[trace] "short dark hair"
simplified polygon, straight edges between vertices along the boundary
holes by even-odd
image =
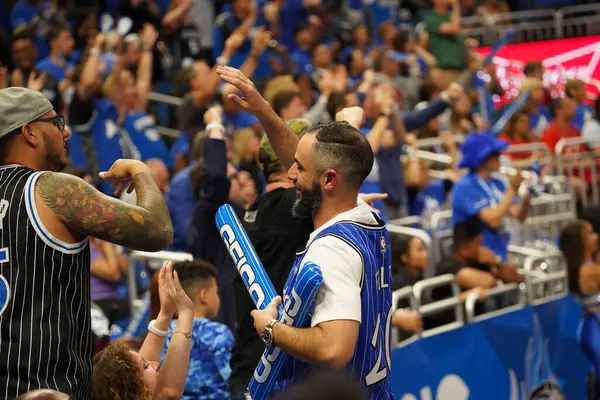
[[[528,76],[535,72],[537,70],[543,70],[543,65],[540,61],[536,60],[534,60],[526,63],[524,67],[523,71],[526,76]]]
[[[13,35],[13,39],[12,41],[13,43],[19,40],[24,40],[29,41],[33,43],[34,39],[33,34],[30,33],[26,31],[21,31]]]
[[[281,90],[274,96],[272,101],[273,105],[273,109],[279,117],[281,112],[284,108],[288,107],[295,98],[301,96],[298,92],[291,90]]]
[[[315,169],[322,172],[330,168],[339,172],[350,186],[358,190],[373,168],[374,156],[372,149],[367,139],[360,131],[344,121],[325,124],[318,124],[311,129],[308,133],[316,134],[316,142],[313,149],[312,159]]]
[[[217,274],[217,271],[214,266],[203,260],[199,259],[195,259],[192,261],[186,261],[178,262],[173,264],[173,269],[177,272],[181,286],[188,296],[190,296],[190,292],[199,286],[202,287],[206,286],[211,278],[216,278]]]
[[[390,243],[392,258],[392,262],[393,272],[396,273],[400,272],[400,271],[407,266],[402,262],[401,258],[409,253],[410,248],[410,244],[413,239],[420,240],[414,236],[403,234],[390,234]]]
[[[49,46],[53,41],[57,39],[63,31],[68,30],[69,29],[65,26],[61,25],[51,28],[50,30],[47,37],[48,42]]]
[[[565,98],[557,97],[559,98],[552,99],[550,102],[550,110],[553,118],[556,118],[558,112],[564,105]]]
[[[306,379],[293,385],[287,390],[275,396],[275,400],[302,400],[306,399],[317,400],[366,400],[367,398],[363,389],[359,386],[355,380],[342,371],[321,371],[317,374],[314,374]]]
[[[482,234],[482,230],[481,226],[479,222],[476,218],[469,218],[471,219],[458,223],[456,223],[454,227],[453,238],[453,245],[454,249],[456,249],[465,244],[466,244],[474,239],[478,236]]]

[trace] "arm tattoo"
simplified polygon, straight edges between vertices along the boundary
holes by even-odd
[[[162,195],[154,183],[149,173],[139,173],[132,178],[137,198],[137,206],[131,205],[103,194],[81,179],[67,174],[49,172],[40,176],[37,182],[36,190],[47,206],[68,226],[77,232],[121,245],[133,249],[148,251],[159,251],[169,246],[172,240],[173,230],[168,210]]]

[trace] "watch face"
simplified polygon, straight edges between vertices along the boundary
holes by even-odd
[[[261,339],[265,345],[270,346],[272,341],[272,334],[270,330],[266,329],[262,332],[261,337]]]

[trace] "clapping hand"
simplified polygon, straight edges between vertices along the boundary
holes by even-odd
[[[159,294],[161,307],[160,312],[163,316],[172,318],[176,310],[179,316],[183,314],[188,313],[195,314],[194,305],[181,286],[177,272],[173,270],[173,265],[171,261],[166,261],[161,269],[159,273]]]
[[[252,53],[255,57],[259,57],[262,54],[272,38],[271,32],[264,29],[264,27],[260,27],[256,32],[252,40]]]

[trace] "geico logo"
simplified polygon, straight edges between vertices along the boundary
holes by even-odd
[[[284,311],[281,320],[284,324],[293,325],[295,318],[298,314],[303,303],[301,297],[297,293],[295,289],[292,289],[291,297],[286,295],[284,299]]]
[[[230,225],[226,224],[221,227],[220,232],[221,236],[225,240],[225,244],[236,265],[236,267],[251,295],[255,299],[255,303],[258,309],[264,302],[266,297],[262,288],[259,282],[255,282],[256,276],[253,268],[248,264],[246,256],[239,241],[236,240],[236,236],[233,229]]]
[[[263,354],[257,367],[254,372],[254,379],[259,383],[264,383],[268,378],[272,370],[271,363],[275,362],[278,358],[281,353],[280,347],[275,347],[270,349]]]

